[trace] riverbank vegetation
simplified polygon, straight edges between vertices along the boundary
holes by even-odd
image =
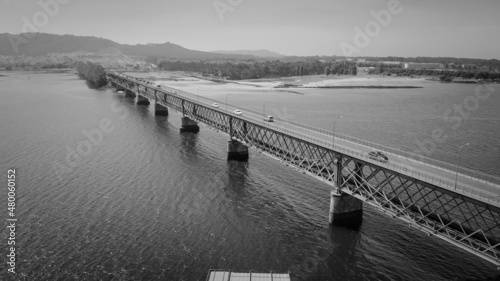
[[[388,76],[394,75],[397,76],[429,76],[438,77],[442,81],[451,81],[456,78],[470,79],[493,80],[500,80],[500,73],[496,72],[483,71],[453,70],[427,69],[407,69],[396,67],[379,66],[369,70],[368,73],[371,74],[382,74]]]
[[[253,79],[298,76],[325,74],[326,75],[357,75],[357,68],[355,62],[344,61],[340,62],[326,62],[318,60],[294,62],[285,62],[277,60],[267,61],[224,62],[220,63],[216,62],[167,60],[162,60],[157,62],[158,68],[167,71],[185,71],[198,72],[205,76],[212,76],[224,78],[231,80]]]
[[[500,60],[496,59],[481,59],[465,58],[443,57],[398,57],[390,56],[388,57],[360,57],[358,58],[365,60],[357,65],[360,67],[376,67],[378,64],[390,62],[402,64],[407,63],[438,63],[442,64],[447,68],[458,69],[462,69],[472,67],[487,67],[490,71],[494,69],[500,69]]]
[[[94,63],[90,62],[78,62],[76,66],[78,74],[80,78],[85,80],[89,88],[96,89],[104,86],[108,84],[108,82],[104,68],[99,64]]]

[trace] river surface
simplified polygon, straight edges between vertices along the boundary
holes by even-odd
[[[169,117],[155,116],[153,106],[137,106],[133,100],[111,90],[91,90],[73,74],[50,74],[14,73],[0,78],[0,166],[4,185],[8,168],[17,168],[16,276],[6,272],[6,239],[0,248],[4,261],[0,266],[0,280],[204,280],[209,269],[228,269],[246,272],[293,272],[305,280],[479,280],[500,275],[495,266],[454,246],[410,228],[402,222],[384,215],[369,206],[364,207],[363,225],[357,230],[328,226],[329,187],[251,149],[249,162],[226,161],[226,136],[201,125],[199,134],[179,133],[181,115],[170,109]],[[336,122],[336,132],[411,151],[419,147],[417,142],[431,139],[432,129],[441,128],[449,138],[436,146],[431,157],[454,163],[459,145],[470,142],[461,155],[464,166],[491,174],[500,175],[500,86],[491,84],[491,94],[476,105],[468,104],[467,116],[458,127],[442,118],[446,109],[472,101],[477,85],[447,84],[421,82],[423,89],[308,89],[298,93],[229,93],[230,102],[260,112],[265,104],[266,112],[323,128],[331,128],[333,117],[343,115]],[[3,220],[7,217],[7,193],[3,187],[0,199]],[[225,93],[210,95],[224,103]]]

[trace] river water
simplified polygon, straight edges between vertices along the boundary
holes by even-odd
[[[369,206],[365,206],[362,226],[357,230],[328,226],[329,187],[251,149],[248,163],[226,161],[226,136],[203,126],[198,134],[179,133],[180,115],[171,110],[168,117],[154,116],[154,107],[137,106],[133,101],[112,90],[91,90],[73,74],[50,74],[14,73],[0,79],[0,166],[4,184],[8,168],[17,168],[16,276],[6,272],[6,262],[0,264],[0,280],[204,280],[209,269],[230,269],[234,271],[273,272],[293,271],[305,280],[450,280],[483,279],[499,275],[495,266],[460,249],[410,228],[400,221],[383,215]],[[327,90],[309,89],[298,94],[288,93],[255,94],[251,93],[228,94],[229,101],[260,112],[266,103],[266,112],[327,129],[331,127],[333,116],[343,115],[336,123],[337,132],[411,151],[418,147],[418,142],[430,139],[432,129],[441,128],[450,136],[445,142],[436,144],[432,157],[453,163],[459,145],[467,141],[472,144],[462,151],[463,166],[499,176],[500,122],[500,86],[492,85],[491,95],[480,101],[458,127],[442,118],[443,112],[473,95],[477,86],[421,82],[424,89],[375,90],[371,89]],[[6,219],[7,196],[2,195],[0,202]],[[5,258],[7,242],[3,238],[1,254]],[[210,95],[224,102],[225,93]]]

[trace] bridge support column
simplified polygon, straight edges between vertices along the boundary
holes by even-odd
[[[150,103],[149,99],[140,95],[137,95],[137,104],[140,105],[149,105]]]
[[[330,195],[330,202],[329,223],[335,225],[353,228],[358,228],[362,221],[363,209],[363,202],[360,200],[350,195],[341,192],[342,180],[342,155],[337,155],[334,160],[334,189]]]
[[[336,191],[331,191],[331,195],[329,220],[330,224],[354,228],[358,227],[362,221],[363,208],[362,201],[354,197],[347,194]]]
[[[135,92],[131,91],[133,90],[126,89],[125,92],[125,97],[130,97],[135,98],[136,95]]]
[[[168,116],[168,108],[161,105],[157,103],[155,105],[155,115]]]
[[[182,117],[181,122],[181,126],[180,131],[183,132],[191,132],[195,133],[199,132],[199,127],[196,121],[189,119],[191,118],[186,117]]]
[[[229,139],[227,148],[228,156],[228,160],[233,160],[244,161],[248,160],[248,147],[238,141],[234,140],[230,140]]]

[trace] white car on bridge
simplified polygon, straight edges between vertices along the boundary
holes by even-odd
[[[267,122],[274,122],[274,120],[273,116],[265,116],[263,120]]]

